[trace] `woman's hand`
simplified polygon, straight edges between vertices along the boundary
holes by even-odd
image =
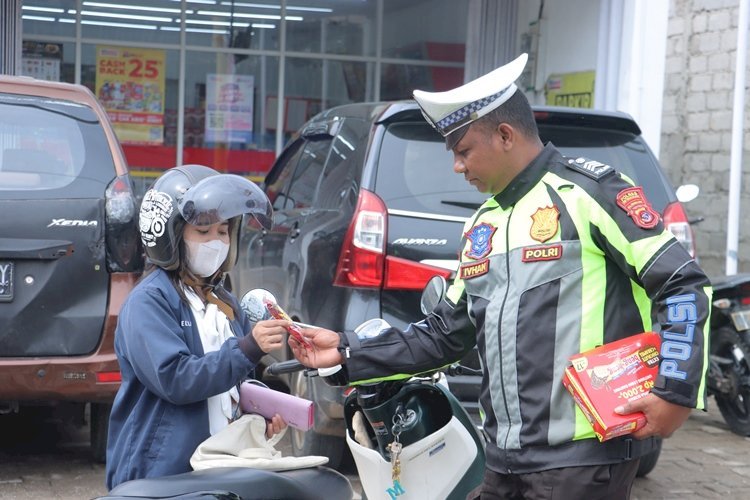
[[[286,333],[285,327],[290,325],[290,321],[271,319],[257,322],[253,328],[252,335],[255,340],[262,351],[266,353],[280,349],[283,345],[283,340]]]
[[[283,431],[287,426],[287,424],[279,414],[275,414],[271,420],[267,420],[266,438],[269,439],[275,435]]]
[[[340,341],[339,334],[331,330],[320,328],[302,328],[301,333],[309,340],[313,347],[309,348],[305,347],[290,336],[288,343],[296,359],[305,366],[312,368],[318,368],[331,367],[343,363],[344,359],[338,349]]]

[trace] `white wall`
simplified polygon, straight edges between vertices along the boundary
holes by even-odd
[[[596,74],[595,108],[623,111],[632,115],[641,127],[645,140],[657,155],[660,149],[662,99],[664,87],[664,68],[668,13],[668,0],[545,0],[539,31],[535,86],[535,92],[526,93],[534,104],[545,103],[544,84],[550,74],[594,70]],[[540,0],[519,1],[518,31],[520,47],[520,35],[529,31],[530,23],[537,19]]]
[[[551,74],[595,70],[597,61],[599,0],[545,0],[543,13],[540,21],[535,86],[535,95],[527,94],[533,104],[541,104],[545,103],[544,87],[547,77]],[[539,12],[540,0],[526,0],[519,3],[518,28],[519,37],[518,46],[521,47],[520,36],[529,31],[531,22],[536,21]]]

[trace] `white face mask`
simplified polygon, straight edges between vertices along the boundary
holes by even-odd
[[[214,240],[202,243],[198,242],[185,240],[187,252],[187,266],[192,273],[199,277],[208,277],[214,274],[221,266],[224,262],[229,252],[230,245],[219,240]]]

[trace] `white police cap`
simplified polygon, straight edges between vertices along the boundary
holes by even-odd
[[[427,121],[446,139],[446,149],[452,149],[460,140],[468,129],[467,125],[495,109],[508,100],[518,90],[514,82],[521,74],[527,62],[528,54],[524,53],[513,61],[455,89],[442,92],[427,92],[419,90],[414,90],[413,95]]]

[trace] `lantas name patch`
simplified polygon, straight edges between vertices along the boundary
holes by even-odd
[[[635,186],[621,190],[616,197],[617,205],[624,210],[632,218],[636,225],[645,229],[650,229],[655,227],[658,223],[660,219],[659,215],[651,206],[647,200],[641,186]]]
[[[459,277],[462,279],[469,279],[477,277],[486,274],[489,270],[489,258],[479,262],[466,264],[462,265],[459,269]]]

